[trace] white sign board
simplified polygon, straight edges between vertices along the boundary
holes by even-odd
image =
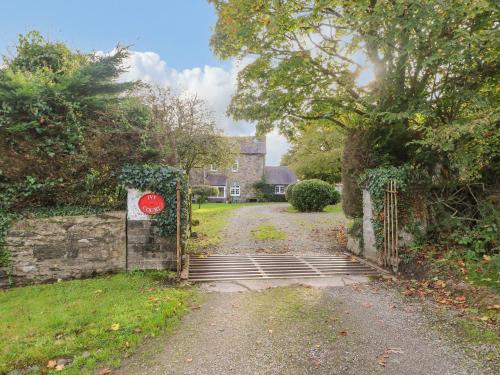
[[[128,220],[151,220],[152,216],[146,214],[141,211],[139,207],[139,199],[144,195],[151,192],[146,192],[140,191],[136,189],[128,189],[127,200],[127,216]]]

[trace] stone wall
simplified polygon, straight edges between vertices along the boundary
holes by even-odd
[[[240,197],[231,197],[235,201],[242,201],[244,202],[256,198],[256,192],[253,186],[254,184],[262,179],[264,175],[265,155],[263,154],[239,154],[238,159],[239,165],[238,172],[232,172],[230,169],[227,173],[228,179],[228,184],[227,191],[229,197],[230,187],[234,184],[240,185]]]
[[[176,236],[166,237],[160,237],[158,233],[158,229],[154,220],[129,220],[127,226],[127,270],[140,269],[176,269]]]
[[[53,281],[59,279],[66,279],[86,277],[113,272],[126,270],[126,212],[112,212],[99,215],[54,217],[24,220],[15,223],[8,232],[6,238],[7,247],[11,253],[11,266],[7,269],[0,270],[0,286],[13,285],[21,285]]]

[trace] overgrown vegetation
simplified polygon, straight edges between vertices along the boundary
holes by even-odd
[[[22,369],[37,365],[40,372],[59,370],[67,374],[88,374],[95,373],[97,368],[118,367],[124,354],[133,352],[144,339],[172,329],[180,318],[187,310],[187,305],[193,294],[192,290],[169,287],[163,284],[168,277],[168,273],[153,271],[149,272],[136,272],[86,280],[65,281],[48,285],[42,285],[11,289],[0,293],[0,329],[2,340],[0,347],[0,373],[6,373],[15,369]],[[56,360],[67,360],[61,368],[56,369]]]
[[[126,201],[126,189],[118,177],[124,166],[146,164],[170,165],[188,172],[193,167],[212,162],[220,164],[232,160],[232,147],[216,127],[212,114],[206,110],[204,103],[196,97],[176,96],[169,91],[155,88],[140,82],[120,82],[119,77],[125,72],[129,53],[126,47],[119,46],[107,54],[73,52],[63,43],[46,39],[39,33],[34,31],[20,37],[13,57],[5,57],[0,69],[0,264],[5,266],[9,257],[3,238],[11,220],[23,217],[25,209],[46,211],[58,206],[63,214],[65,206],[87,210],[124,209]],[[163,228],[173,221],[159,215],[160,220],[164,219]]]

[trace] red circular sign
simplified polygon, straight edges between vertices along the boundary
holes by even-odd
[[[150,215],[157,214],[164,210],[165,204],[164,200],[161,195],[154,193],[147,193],[140,197],[138,204],[140,210],[144,213]]]

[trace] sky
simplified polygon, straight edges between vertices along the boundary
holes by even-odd
[[[14,53],[18,35],[37,30],[50,39],[65,42],[70,48],[84,52],[109,52],[118,44],[129,45],[132,53],[127,63],[129,71],[123,76],[123,80],[143,80],[169,87],[179,93],[195,94],[206,101],[209,108],[214,111],[218,126],[228,135],[254,135],[255,125],[247,122],[236,122],[226,116],[226,109],[235,90],[236,74],[245,62],[221,61],[210,51],[209,40],[216,18],[214,8],[205,0],[143,0],[139,1],[119,0],[0,0],[0,55],[10,55]],[[284,138],[275,131],[268,135],[267,165],[277,165],[289,146]]]

